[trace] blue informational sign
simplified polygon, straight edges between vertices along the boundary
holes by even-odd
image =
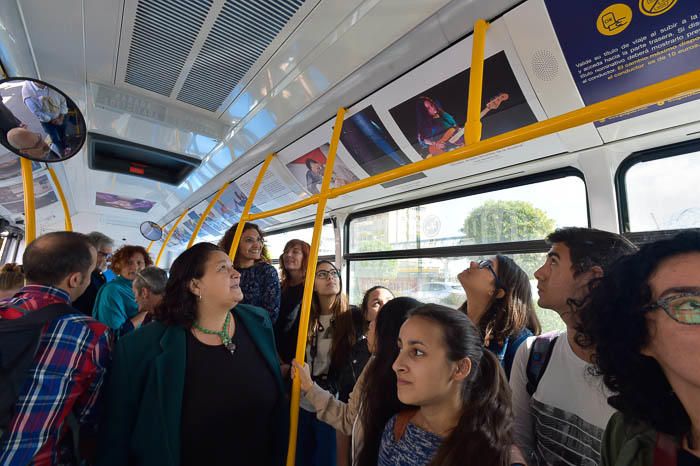
[[[700,0],[544,0],[567,62],[583,100],[587,105],[692,71],[700,68]],[[696,99],[700,97],[696,94],[665,102],[597,123],[599,126]]]

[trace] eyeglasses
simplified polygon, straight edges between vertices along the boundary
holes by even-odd
[[[97,254],[107,260],[110,260],[112,257],[112,253],[106,253],[101,251],[97,251]]]
[[[700,325],[700,291],[694,291],[692,292],[686,292],[673,295],[660,299],[653,303],[644,306],[643,310],[648,311],[656,309],[660,307],[665,311],[667,315],[677,322],[682,324],[691,325]]]
[[[485,259],[478,262],[478,268],[481,269],[487,268],[490,271],[494,278],[496,287],[498,289],[502,289],[507,292],[507,289],[500,280],[495,271],[493,267],[493,262],[489,259]]]
[[[334,270],[329,271],[321,270],[323,271],[319,271],[316,273],[316,277],[320,279],[326,279],[330,278],[333,279],[337,279],[339,278],[339,274],[338,272]]]

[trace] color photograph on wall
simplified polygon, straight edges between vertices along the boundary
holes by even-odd
[[[469,68],[428,89],[396,106],[389,111],[399,127],[412,146],[422,157],[426,158],[464,146],[464,126],[466,122],[467,102],[469,83]],[[484,73],[481,111],[482,139],[484,139],[534,123],[537,119],[528,104],[504,52],[500,52],[484,60]]]
[[[109,193],[100,192],[96,192],[96,205],[106,207],[118,208],[118,209],[134,211],[145,213],[149,211],[155,204],[155,202],[143,199],[131,198]]]
[[[318,194],[320,191],[326,164],[330,144],[324,144],[287,164],[287,167],[294,176],[310,194]],[[358,180],[358,179],[336,155],[331,184],[332,188],[339,187]]]

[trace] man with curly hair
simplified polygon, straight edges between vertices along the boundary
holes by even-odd
[[[607,403],[607,395],[603,389],[601,380],[590,375],[592,350],[580,346],[575,339],[580,321],[579,311],[587,298],[591,281],[604,275],[605,271],[618,257],[635,252],[636,247],[621,235],[594,229],[571,227],[557,230],[546,237],[550,247],[545,264],[534,273],[538,283],[539,306],[556,311],[567,326],[564,332],[529,338],[519,349],[514,360],[510,381],[513,394],[513,407],[515,418],[514,436],[516,444],[522,449],[531,464],[564,465],[597,465],[600,461],[600,442],[605,427],[614,410]]]

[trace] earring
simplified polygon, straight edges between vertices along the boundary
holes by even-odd
[[[201,294],[198,294],[197,296],[198,300],[201,300]]]

